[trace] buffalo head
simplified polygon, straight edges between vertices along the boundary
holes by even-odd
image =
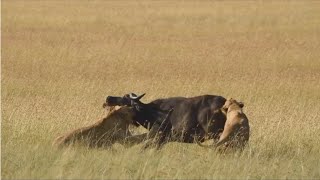
[[[129,106],[133,107],[137,110],[139,110],[141,106],[142,102],[141,104],[140,99],[146,94],[139,95],[139,96],[133,93],[128,93],[130,94],[126,94],[122,97],[113,96],[109,96],[106,98],[106,102],[105,104],[109,106],[117,106],[115,105],[122,106]]]

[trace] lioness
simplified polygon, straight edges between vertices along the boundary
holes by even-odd
[[[225,124],[224,129],[216,145],[219,146],[223,144],[228,147],[236,147],[243,148],[249,139],[249,133],[250,129],[248,120],[247,116],[243,113],[243,109],[244,105],[242,102],[239,102],[234,99],[231,98],[227,100],[222,108],[222,110],[226,115],[227,119]]]
[[[92,125],[74,130],[64,135],[60,136],[54,140],[53,145],[60,147],[65,145],[69,145],[77,141],[81,141],[85,143],[90,147],[96,147],[109,146],[116,142],[124,143],[122,142],[129,141],[137,143],[142,141],[146,135],[132,136],[129,130],[129,125],[134,123],[132,121],[134,113],[133,109],[129,107],[123,107],[118,106],[114,107],[110,107],[110,111],[106,117],[100,120]]]

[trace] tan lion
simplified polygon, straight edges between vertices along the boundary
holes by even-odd
[[[216,146],[225,145],[225,147],[237,147],[242,149],[245,146],[249,139],[249,130],[250,132],[249,122],[247,116],[243,113],[243,109],[244,105],[242,102],[239,102],[234,99],[231,98],[227,100],[222,108],[222,110],[226,115],[227,120],[225,124],[224,129],[216,145]]]
[[[142,134],[143,135],[132,136],[129,130],[129,125],[133,123],[132,118],[133,120],[134,111],[129,107],[123,107],[118,106],[114,107],[110,107],[110,111],[106,117],[100,120],[92,125],[74,130],[64,135],[60,136],[54,140],[53,145],[60,147],[71,144],[75,142],[81,142],[86,144],[90,147],[100,147],[111,146],[112,144],[117,142],[122,143],[130,141],[131,142],[138,143],[142,141],[146,135]]]

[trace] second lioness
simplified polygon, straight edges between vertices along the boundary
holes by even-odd
[[[244,105],[242,102],[239,102],[234,99],[231,98],[227,100],[222,108],[222,111],[227,114],[226,115],[227,119],[225,124],[224,129],[216,145],[218,146],[223,145],[227,146],[228,147],[234,147],[243,148],[249,140],[250,130],[249,122],[247,117],[244,113],[242,107],[243,109]]]

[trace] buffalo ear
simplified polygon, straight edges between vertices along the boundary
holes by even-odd
[[[240,109],[241,108],[245,107],[244,106],[244,103],[243,102],[239,102]]]

